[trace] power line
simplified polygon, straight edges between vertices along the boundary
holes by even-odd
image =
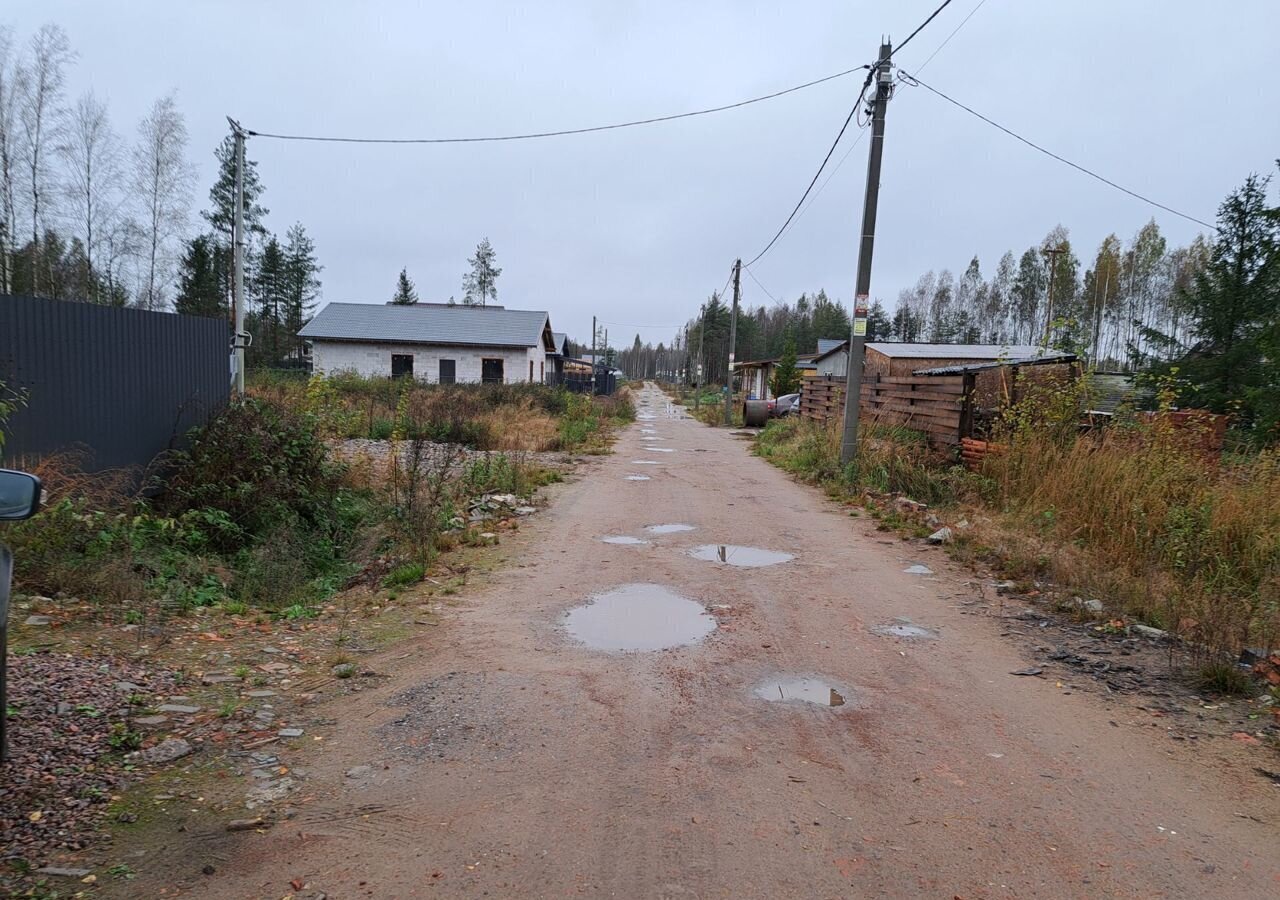
[[[746,264],[748,268],[760,260],[774,245],[794,219],[822,173],[862,102],[867,87],[870,83],[872,73],[869,72],[858,97],[843,123],[835,139],[828,150],[822,162],[799,200],[783,224],[764,248]]]
[[[1179,211],[1123,186],[1097,173],[1059,155],[1009,129],[924,82],[915,76],[900,70],[900,78],[907,84],[913,86],[921,86],[941,98],[989,124],[1019,141],[1048,156],[1130,196],[1175,215],[1216,231],[1216,227],[1208,222]]]
[[[970,12],[948,36],[917,69],[917,72],[922,71],[932,60],[956,35],[985,4],[988,0],[979,0],[976,6]]]
[[[338,143],[385,144],[446,144],[514,141],[584,134],[665,122],[726,111],[776,98],[846,76],[868,67],[858,66],[817,79],[760,96],[724,105],[687,112],[618,123],[572,129],[503,135],[435,138],[372,138],[287,134],[255,131],[246,128],[246,134],[257,137],[285,140]]]
[[[865,66],[868,71],[858,98],[815,174],[799,200],[781,227],[765,247],[749,262],[745,264],[748,269],[762,258],[773,246],[796,217],[813,189],[848,127],[849,122],[853,120],[861,105],[867,89],[870,85],[876,69],[872,66]],[[890,53],[888,59],[904,47],[938,16],[953,0],[945,0],[942,4],[895,48]],[[881,64],[879,59],[876,65]]]
[[[776,304],[780,303],[774,296],[760,281],[754,274],[751,269],[744,266],[745,269],[751,278],[770,299]]]
[[[903,41],[896,46],[889,54],[890,59],[898,52],[904,48],[952,2],[952,0],[945,0],[942,4]]]

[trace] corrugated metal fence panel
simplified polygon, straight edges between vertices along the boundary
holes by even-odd
[[[92,470],[148,465],[160,451],[179,444],[188,429],[201,424],[228,402],[230,328],[224,320],[27,297],[0,295],[0,383],[26,394],[26,403],[9,420],[3,459],[10,463],[29,462],[59,451],[78,449],[87,451],[86,467]]]

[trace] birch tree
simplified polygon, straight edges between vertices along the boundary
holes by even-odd
[[[88,284],[94,295],[83,299],[101,302],[98,274],[99,263],[95,255],[104,234],[110,230],[120,205],[120,142],[110,125],[107,108],[91,91],[81,97],[68,117],[64,140],[58,148],[66,169],[64,186],[69,220],[73,225],[73,234],[79,238],[84,249]]]
[[[17,242],[17,211],[15,181],[18,159],[17,127],[18,63],[11,29],[0,26],[0,293],[10,293],[13,288],[12,254]]]
[[[133,163],[133,189],[137,199],[144,257],[138,304],[149,309],[159,309],[165,304],[164,287],[168,282],[173,260],[173,242],[186,224],[190,208],[193,172],[186,158],[188,135],[184,119],[171,94],[156,100],[147,116],[139,124]]]
[[[39,232],[43,214],[47,214],[50,199],[46,187],[49,180],[48,163],[49,149],[55,146],[63,125],[65,111],[61,105],[67,67],[75,58],[66,34],[60,26],[46,23],[30,40],[28,60],[18,69],[17,88],[17,120],[19,125],[26,187],[29,191],[31,222],[31,268],[33,293],[40,293]]]

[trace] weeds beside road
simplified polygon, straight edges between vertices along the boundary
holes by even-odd
[[[990,565],[1006,577],[1027,583],[1049,581],[1067,595],[1100,602],[1107,614],[1131,619],[1171,632],[1204,652],[1193,654],[1197,667],[1207,672],[1221,671],[1243,647],[1274,647],[1280,634],[1280,457],[1272,450],[1218,462],[1189,451],[1184,440],[1159,426],[1135,424],[1098,435],[1064,439],[1047,432],[1027,432],[1010,441],[1006,453],[988,456],[979,472],[970,472],[934,452],[914,432],[873,426],[864,429],[856,462],[847,468],[840,465],[840,435],[835,426],[795,420],[772,422],[759,438],[756,452],[770,461],[842,499],[861,503],[889,525],[924,533],[926,514],[891,502],[895,493],[929,505],[929,514],[968,527],[952,529],[954,554]]]

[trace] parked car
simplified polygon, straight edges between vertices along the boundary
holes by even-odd
[[[784,395],[768,401],[768,409],[770,417],[779,417],[798,414],[799,408],[800,394],[794,393]]]

